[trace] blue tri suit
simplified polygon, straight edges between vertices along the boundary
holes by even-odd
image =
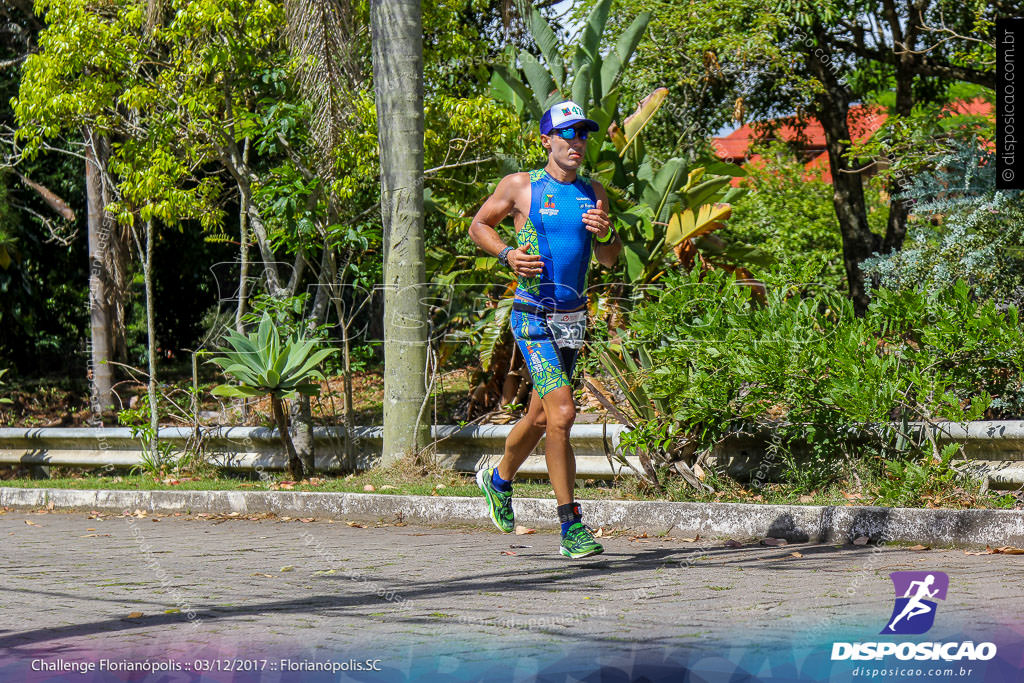
[[[530,210],[525,225],[517,231],[517,246],[528,245],[527,254],[540,255],[543,269],[538,276],[519,279],[514,300],[548,312],[583,310],[587,303],[586,289],[588,272],[592,255],[592,233],[586,229],[581,217],[590,209],[596,208],[596,198],[591,182],[579,177],[572,183],[561,183],[542,169],[530,171],[531,189]],[[556,346],[542,310],[527,312],[513,309],[509,318],[513,334],[530,370],[536,390],[541,397],[555,388],[571,385],[578,349]]]

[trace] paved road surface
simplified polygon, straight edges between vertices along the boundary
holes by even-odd
[[[351,526],[345,521],[94,515],[82,513],[8,511],[0,516],[2,596],[0,600],[0,660],[10,667],[30,661],[167,658],[186,660],[263,657],[326,661],[357,652],[408,674],[415,658],[431,657],[428,668],[436,678],[506,665],[508,677],[528,676],[573,653],[595,658],[672,648],[690,658],[725,657],[741,641],[768,657],[785,649],[818,647],[828,637],[876,640],[893,607],[892,570],[940,570],[950,575],[949,596],[939,607],[930,639],[1003,634],[1024,612],[1020,586],[1022,555],[967,555],[964,551],[799,544],[729,548],[719,539],[635,538],[625,534],[604,538],[605,554],[573,562],[558,555],[556,534],[503,535],[494,530],[405,526]]]

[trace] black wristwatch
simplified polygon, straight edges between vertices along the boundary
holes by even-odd
[[[509,263],[507,257],[508,253],[514,249],[512,246],[506,246],[498,255],[497,257],[500,263],[505,267],[509,267]]]

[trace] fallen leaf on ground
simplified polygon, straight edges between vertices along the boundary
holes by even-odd
[[[300,520],[298,521],[305,523],[309,523],[314,521],[314,518],[300,518]]]
[[[435,487],[435,489],[439,490],[444,489],[446,488],[444,484],[437,484]]]
[[[132,612],[125,617],[130,619],[143,617],[145,615],[141,612],[139,612],[135,611],[137,612]]]
[[[273,578],[273,575],[264,573],[254,573],[251,575],[256,576],[268,578]]]
[[[512,556],[517,554],[513,551],[509,550],[507,551],[501,551],[501,553],[500,554]]]
[[[595,538],[599,538],[604,536],[604,532],[603,527],[600,527],[594,534]]]
[[[30,520],[25,520],[26,525],[35,526],[39,526],[34,522],[33,522]]]
[[[93,528],[87,528],[86,531],[94,531],[97,529]]]
[[[867,545],[870,539],[866,536],[860,536],[856,538],[851,542],[855,545],[862,546]]]
[[[365,528],[365,526],[357,522],[349,521],[345,523],[350,527],[359,528]]]
[[[287,572],[294,571],[295,567],[291,565],[288,565],[281,567],[280,571],[283,572]]]
[[[808,503],[814,500],[814,496],[812,495],[802,495],[797,499],[801,503]]]
[[[515,535],[523,535],[536,533],[535,529],[530,528],[520,525],[516,525],[515,530]]]
[[[797,558],[801,558],[803,557],[802,553],[796,551],[791,553],[790,552],[790,556]]]
[[[921,551],[930,550],[930,546],[920,544],[912,546],[908,549],[916,551]]]
[[[382,485],[379,490],[383,491],[386,490],[397,490],[397,486],[387,485]]]
[[[733,539],[729,539],[724,543],[724,547],[731,548],[739,548],[743,547],[743,544]]]
[[[365,484],[363,488],[364,493],[365,492],[373,492],[377,489],[371,484]]]
[[[985,551],[965,551],[965,554],[970,555],[1004,554],[1015,555],[1024,554],[1024,549],[1011,546],[1006,546],[995,548],[987,545]]]
[[[762,545],[774,547],[787,545],[788,543],[786,540],[781,538],[768,537],[760,541]]]

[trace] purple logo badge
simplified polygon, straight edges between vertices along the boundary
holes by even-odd
[[[938,571],[897,571],[890,574],[895,589],[895,602],[892,614],[886,627],[879,633],[908,635],[923,634],[933,626],[937,604],[934,599],[945,600],[949,583],[948,575]]]

